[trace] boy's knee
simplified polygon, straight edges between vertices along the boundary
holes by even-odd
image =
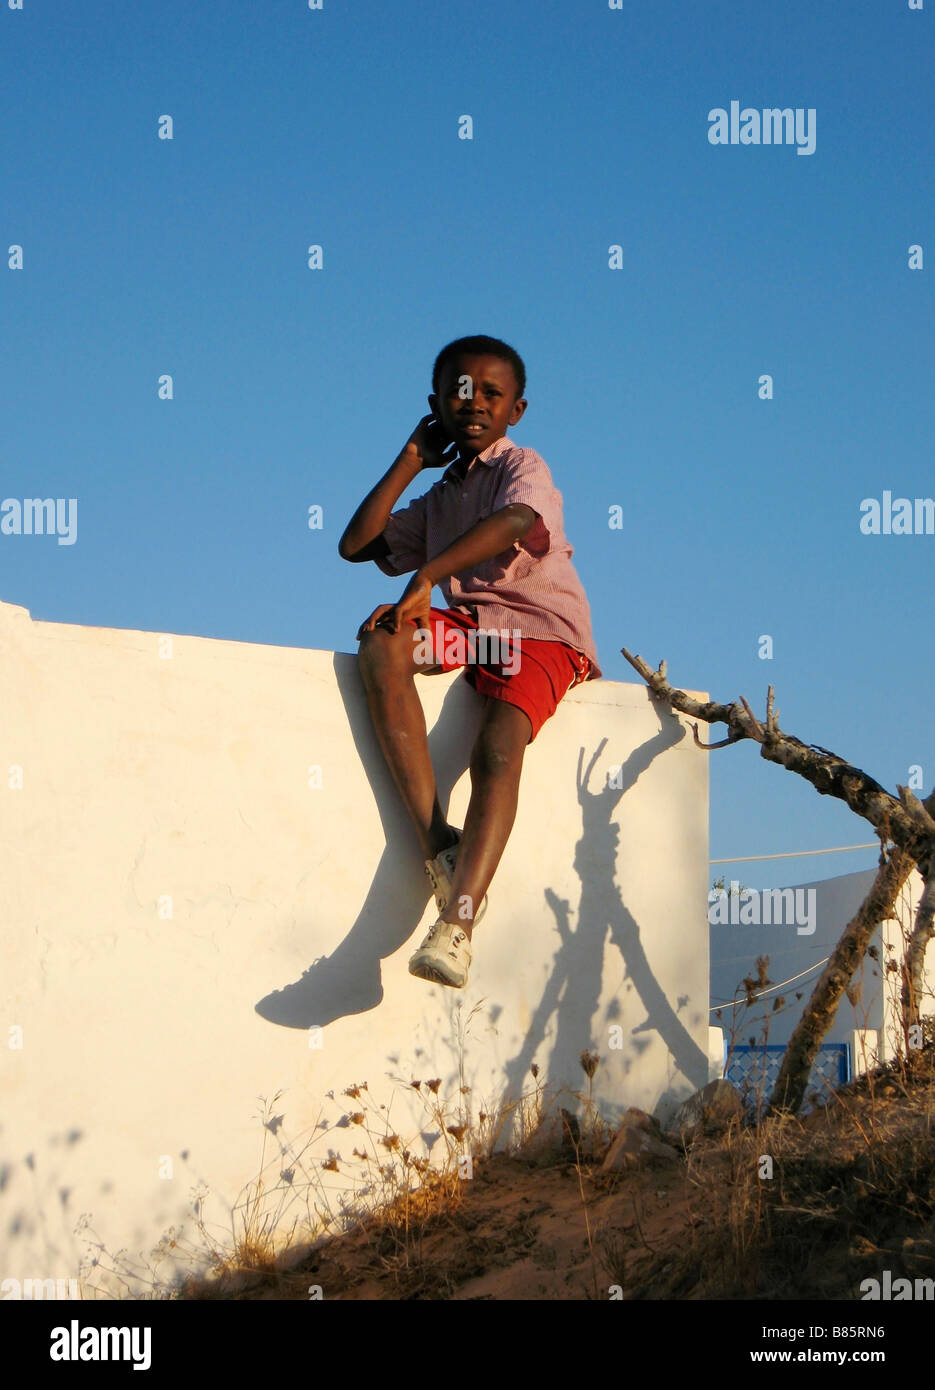
[[[358,648],[358,662],[362,675],[384,675],[388,672],[396,670],[405,671],[407,664],[411,666],[411,658],[409,654],[409,644],[402,632],[392,633],[384,628],[375,628],[362,633]]]
[[[388,653],[387,633],[380,629],[373,629],[362,633],[358,643],[358,662],[362,673],[378,670],[385,665]]]

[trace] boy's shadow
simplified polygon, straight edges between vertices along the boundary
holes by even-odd
[[[358,756],[370,782],[387,843],[355,924],[332,955],[316,959],[297,981],[264,997],[255,1006],[257,1014],[280,1026],[308,1029],[377,1007],[383,999],[380,960],[397,952],[414,933],[432,894],[419,841],[388,768],[371,721],[356,656],[335,653],[334,673]],[[485,703],[462,676],[451,682],[434,728],[429,732],[428,741],[441,807],[447,806],[451,791],[468,766]],[[321,910],[341,913],[342,902],[321,902]],[[349,895],[361,886],[351,882]]]
[[[590,775],[607,741],[603,739],[585,770],[580,750],[577,787],[583,832],[575,847],[575,867],[582,884],[575,931],[569,925],[569,905],[546,886],[544,892],[558,931],[560,943],[522,1044],[507,1066],[508,1091],[518,1093],[538,1047],[547,1040],[553,1016],[556,1020],[551,1066],[573,1076],[581,1050],[590,1044],[592,1021],[602,990],[605,942],[608,936],[620,952],[628,980],[642,1002],[647,1017],[630,1033],[636,1054],[647,1044],[636,1035],[658,1033],[680,1071],[700,1086],[707,1077],[707,1060],[657,981],[642,944],[640,931],[617,885],[619,832],[611,817],[616,805],[656,758],[685,737],[680,721],[649,698],[660,720],[659,732],[631,751],[621,766],[618,786],[589,791]],[[355,657],[335,656],[335,672],[358,754],[370,781],[387,844],[355,924],[332,956],[317,959],[297,981],[265,997],[254,1007],[263,1018],[283,1026],[305,1029],[377,1007],[383,999],[380,960],[397,952],[413,934],[431,894],[418,841],[373,731]],[[446,806],[452,789],[467,768],[485,703],[462,677],[452,682],[428,741],[441,805]],[[615,999],[609,1018],[620,1010]]]
[[[627,848],[622,863],[618,854],[619,830],[611,818],[615,807],[657,757],[683,740],[686,730],[677,718],[646,694],[661,724],[658,732],[631,752],[619,769],[616,785],[589,790],[590,775],[608,740],[603,739],[585,768],[583,748],[579,751],[577,789],[582,816],[582,834],[575,847],[574,865],[581,882],[576,929],[570,926],[570,903],[545,886],[544,896],[553,915],[560,943],[521,1046],[506,1067],[507,1095],[519,1095],[538,1048],[552,1036],[549,1067],[557,1074],[575,1076],[581,1054],[595,1039],[593,1020],[603,989],[607,937],[619,951],[627,990],[633,987],[646,1015],[630,1032],[630,1041],[623,1058],[624,1074],[649,1044],[649,1034],[660,1037],[676,1068],[697,1088],[707,1080],[707,1057],[679,1015],[691,1001],[685,996],[673,1005],[656,978],[643,943],[640,926],[631,913],[616,880],[620,877],[625,887],[628,857],[638,857],[639,849]],[[624,1015],[619,993],[610,1002],[603,1028]]]

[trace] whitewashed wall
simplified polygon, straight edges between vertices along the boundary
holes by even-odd
[[[411,1081],[440,1078],[439,1099],[478,1114],[534,1088],[529,1064],[539,1064],[539,1083],[582,1090],[581,1050],[600,1053],[593,1096],[611,1117],[632,1103],[665,1114],[708,1077],[708,940],[702,904],[708,885],[707,764],[679,719],[658,714],[644,687],[601,680],[576,689],[527,750],[516,825],[492,886],[468,990],[455,992],[410,978],[406,960],[435,914],[418,845],[372,732],[355,655],[37,622],[22,608],[0,603],[0,840],[4,894],[0,996],[0,1278],[74,1277],[93,1236],[123,1270],[147,1268],[148,1253],[170,1225],[193,1236],[193,1193],[208,1192],[200,1211],[213,1234],[238,1226],[237,1196],[261,1171],[280,1225],[306,1212],[312,1177],[334,1212],[362,1170],[350,1158],[363,1132],[342,1118],[362,1105],[343,1089],[367,1081],[365,1099],[408,1147],[438,1156],[445,1144]],[[482,703],[458,673],[419,679],[442,800],[452,823],[462,825],[470,788],[467,763]],[[259,1097],[267,1097],[272,1125],[262,1128]],[[90,1213],[90,1229],[74,1234],[81,1213]],[[88,1286],[107,1286],[99,1268]],[[333,1155],[339,1172],[320,1168]]]

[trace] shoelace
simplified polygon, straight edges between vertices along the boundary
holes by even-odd
[[[447,905],[447,897],[441,888],[437,874],[428,861],[425,865],[425,872],[429,878],[432,890],[435,896],[440,909],[443,911]]]

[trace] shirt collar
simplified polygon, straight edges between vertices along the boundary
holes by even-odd
[[[475,463],[479,462],[487,466],[493,467],[498,456],[507,450],[514,447],[513,442],[505,435],[497,439],[492,444],[475,456],[464,475],[465,480]],[[441,479],[445,482],[454,480],[457,476],[454,470],[457,464],[451,464]]]

